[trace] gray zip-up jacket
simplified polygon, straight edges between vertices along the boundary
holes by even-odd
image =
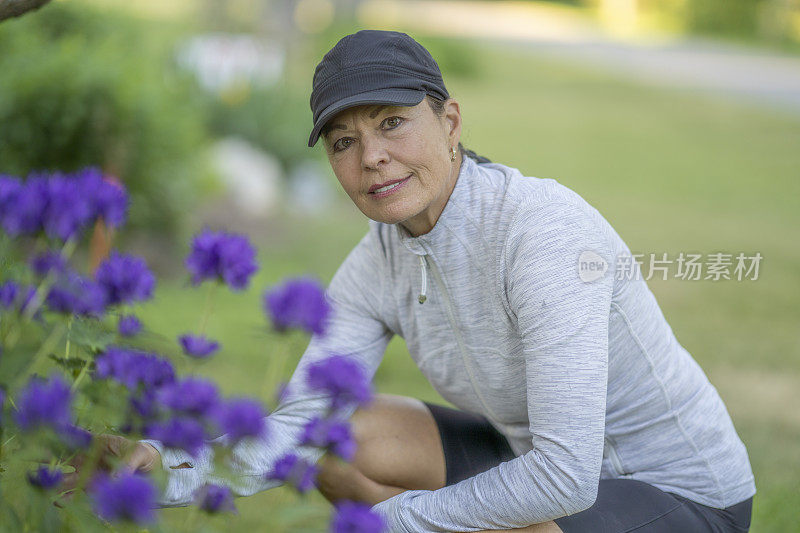
[[[262,442],[241,443],[235,450],[241,481],[233,488],[242,495],[276,486],[261,476],[285,452],[294,449],[303,424],[327,405],[327,399],[307,390],[303,382],[307,365],[332,351],[352,353],[373,375],[393,334],[403,337],[413,359],[439,393],[459,408],[484,415],[507,438],[517,457],[457,484],[434,491],[408,490],[374,507],[388,520],[391,531],[421,532],[519,528],[585,510],[595,501],[599,478],[633,478],[713,507],[725,508],[755,494],[754,480],[746,451],[719,396],[691,355],[679,344],[623,241],[602,215],[576,193],[553,180],[522,176],[519,170],[495,163],[479,164],[465,156],[453,192],[431,232],[414,238],[401,226],[370,221],[368,232],[340,266],[326,292],[335,309],[326,338],[313,337],[291,380],[287,399],[269,418],[270,435]],[[190,500],[192,491],[210,477],[210,448],[197,461],[157,444],[170,477],[162,503],[177,506]],[[195,468],[176,470],[167,468],[188,460]],[[304,455],[316,460],[320,452],[305,450]]]

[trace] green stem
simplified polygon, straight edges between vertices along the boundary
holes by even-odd
[[[288,339],[282,339],[282,342],[275,343],[276,348],[269,360],[263,384],[262,396],[268,395],[270,390],[274,390],[277,385],[283,370],[285,362],[289,354],[289,350],[287,349]]]
[[[90,361],[86,360],[79,374],[73,383],[71,387],[71,391],[75,391],[80,383],[83,379],[87,373],[87,371],[89,366],[89,362]]]
[[[52,285],[55,279],[55,272],[51,271],[37,288],[31,301],[26,307],[22,317],[22,322],[29,322],[44,302],[46,293]],[[21,328],[18,322],[15,321],[5,340],[6,341],[5,348],[9,350],[13,348],[19,340],[21,333]],[[60,253],[68,261],[77,246],[77,239],[73,238],[66,241]]]
[[[50,334],[33,357],[29,361],[25,369],[16,379],[11,389],[16,389],[20,381],[27,376],[29,370],[35,367],[39,359],[52,350],[58,341],[58,339],[64,332],[64,327],[60,323],[58,326],[54,327]]]
[[[23,317],[26,322],[29,321],[44,302],[44,296],[46,292],[50,287],[55,279],[55,275],[54,271],[50,271],[41,284],[37,288],[31,304],[26,307]],[[66,241],[60,253],[65,260],[69,260],[77,245],[77,238],[71,238]]]
[[[74,316],[72,314],[69,319],[67,330],[67,334],[65,346],[65,359],[68,360],[70,352],[71,340],[70,338]]]
[[[218,282],[214,282],[209,288],[206,295],[206,299],[204,307],[204,311],[200,323],[199,334],[202,335],[205,333],[205,329],[213,307],[213,297],[219,284]]]

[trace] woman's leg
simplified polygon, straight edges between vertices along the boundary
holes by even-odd
[[[405,490],[414,489],[435,490],[445,485],[445,462],[437,425],[422,401],[413,398],[386,394],[377,394],[374,400],[366,408],[358,409],[350,419],[353,435],[357,443],[357,450],[353,463],[347,463],[327,454],[321,461],[321,469],[317,480],[320,492],[332,503],[340,499],[356,499],[373,505]]]
[[[368,407],[357,410],[350,420],[357,448],[353,463],[347,463],[327,454],[320,462],[321,467],[317,482],[320,492],[331,502],[346,499],[361,501],[374,505],[403,491],[416,489],[433,490],[444,487],[446,482],[446,464],[438,427],[431,413],[422,401],[412,398],[379,393]],[[531,526],[513,531],[531,533],[557,533],[561,531],[553,522]]]

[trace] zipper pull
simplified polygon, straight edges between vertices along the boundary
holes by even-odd
[[[419,257],[421,269],[421,290],[420,294],[418,298],[419,303],[422,304],[426,301],[427,297],[426,296],[426,285],[427,287],[426,278],[426,268],[424,258],[425,257],[421,255],[417,257]]]

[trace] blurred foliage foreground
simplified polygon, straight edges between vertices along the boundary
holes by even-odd
[[[120,227],[126,222],[129,199],[125,190],[91,167],[72,174],[37,175],[26,182],[0,175],[0,461],[0,525],[14,531],[96,531],[111,523],[159,527],[155,508],[171,467],[195,469],[199,487],[192,494],[177,496],[178,503],[195,505],[181,529],[191,531],[204,524],[203,516],[235,511],[231,486],[246,492],[285,482],[303,494],[315,486],[315,459],[325,451],[351,462],[356,447],[347,419],[354,408],[371,400],[370,379],[352,356],[326,353],[309,365],[303,384],[295,381],[281,396],[320,394],[329,399],[327,408],[305,424],[295,448],[274,451],[279,456],[268,465],[245,458],[263,456],[270,443],[270,427],[261,401],[244,397],[223,397],[212,380],[177,373],[178,367],[191,372],[194,363],[216,355],[221,343],[205,335],[217,288],[223,287],[239,293],[248,287],[257,268],[256,251],[245,236],[204,230],[195,237],[185,261],[192,286],[206,285],[207,297],[197,328],[172,342],[142,335],[143,325],[134,312],[136,305],[153,297],[156,281],[144,259],[114,251],[88,276],[73,266],[72,256],[89,228]],[[321,285],[313,279],[298,277],[263,293],[263,308],[274,328],[264,328],[262,339],[275,350],[265,380],[272,381],[287,355],[287,340],[278,337],[293,329],[324,337],[331,309]],[[331,525],[332,531],[380,532],[383,520],[362,503],[339,501]],[[165,467],[147,475],[137,472],[136,441],[147,437],[161,454]]]

